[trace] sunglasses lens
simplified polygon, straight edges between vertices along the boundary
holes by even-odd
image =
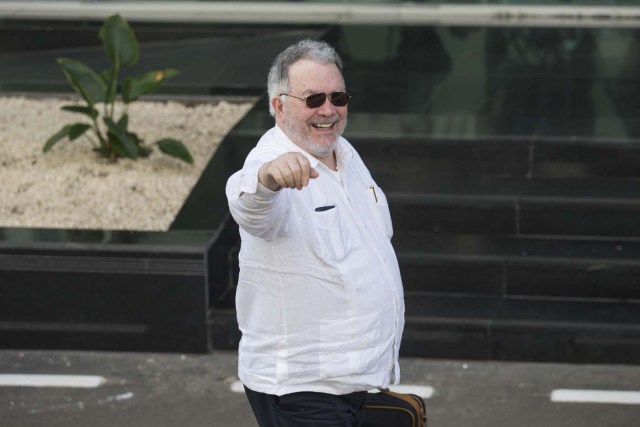
[[[307,107],[311,108],[315,108],[319,107],[323,105],[326,99],[326,94],[324,93],[318,93],[308,96],[306,99],[306,103]]]
[[[330,102],[335,106],[341,107],[347,105],[350,99],[350,95],[346,92],[333,92],[330,96]]]
[[[351,96],[346,92],[332,92],[329,96],[330,101],[332,105],[340,107],[348,105]],[[309,96],[305,98],[306,104],[308,108],[317,108],[321,106],[325,103],[328,94],[322,93],[318,93]]]

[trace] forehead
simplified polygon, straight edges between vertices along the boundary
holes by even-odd
[[[291,91],[299,94],[321,92],[328,92],[345,89],[341,73],[335,64],[321,63],[306,59],[293,63],[289,69],[289,85]]]

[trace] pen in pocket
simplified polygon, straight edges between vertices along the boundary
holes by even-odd
[[[379,202],[375,188],[376,187],[372,185],[368,187],[371,190],[373,198],[374,198],[375,203],[377,203]]]

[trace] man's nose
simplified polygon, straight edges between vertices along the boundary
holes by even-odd
[[[318,114],[327,115],[334,115],[336,112],[336,108],[330,101],[328,95],[324,102],[321,106],[317,108],[317,112]]]

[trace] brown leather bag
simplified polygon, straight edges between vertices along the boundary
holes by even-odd
[[[424,401],[421,397],[413,394],[399,393],[388,390],[382,390],[378,393],[370,393],[367,397],[367,403],[365,409],[364,421],[361,427],[427,427],[427,422],[426,409]]]

